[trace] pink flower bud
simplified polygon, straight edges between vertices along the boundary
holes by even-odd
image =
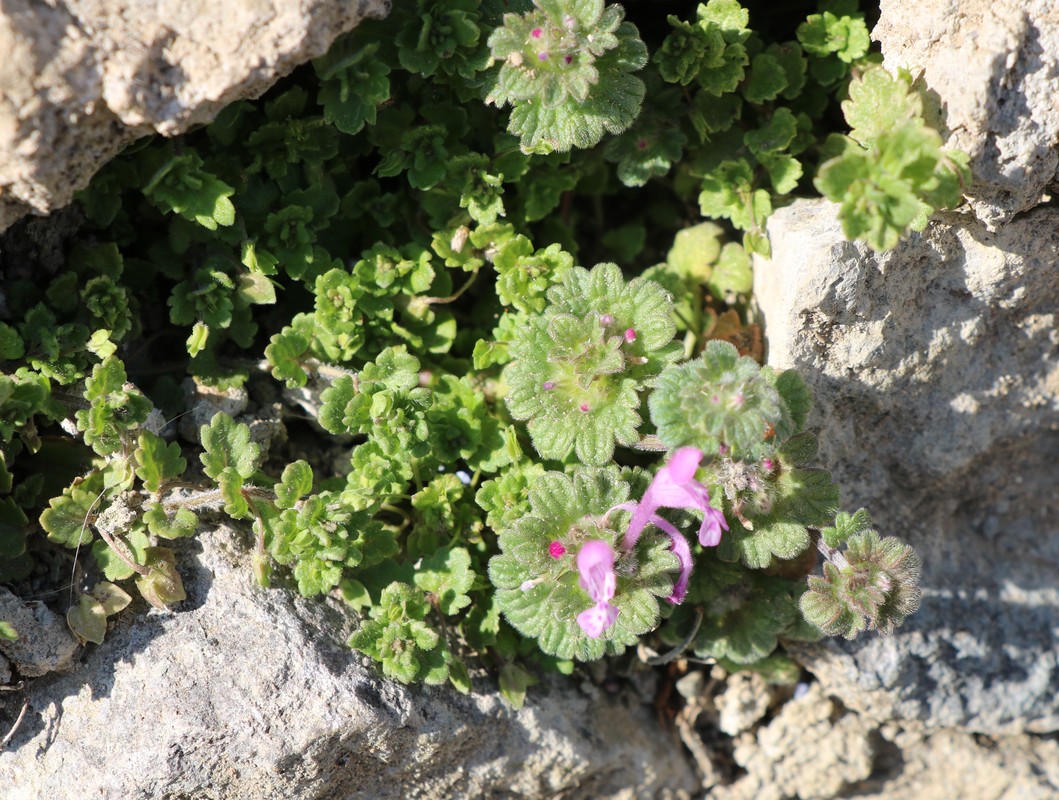
[[[548,60],[549,56],[548,52],[543,51],[538,53],[538,57],[539,61],[544,62]]]
[[[566,554],[567,550],[563,544],[560,541],[556,540],[550,543],[548,550],[549,554],[552,559],[558,559]]]
[[[542,388],[546,391],[550,391],[554,389],[556,385],[554,381],[549,380],[542,383]]]
[[[542,28],[534,28],[531,32],[531,36],[535,39],[541,38],[542,33]]]
[[[610,314],[603,314],[600,318],[600,324],[604,326],[608,326],[614,323],[614,317]]]
[[[579,406],[579,410],[582,412],[587,412],[591,409],[590,408],[589,404],[585,403],[581,403]]]
[[[625,330],[624,334],[624,338],[627,343],[631,343],[637,340],[637,335],[634,329],[630,327]]]

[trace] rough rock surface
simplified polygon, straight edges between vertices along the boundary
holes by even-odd
[[[967,193],[974,211],[991,229],[1039,203],[1043,194],[1053,191],[1059,166],[1059,36],[1059,12],[1053,0],[922,0],[914,4],[914,13],[908,0],[882,0],[880,19],[872,34],[882,47],[887,68],[903,67],[923,76],[928,89],[938,97],[944,127],[951,133],[949,144],[970,153],[974,182]]]
[[[14,665],[23,677],[37,677],[53,671],[64,671],[74,668],[79,648],[78,642],[69,630],[64,619],[53,612],[42,603],[35,601],[25,602],[6,589],[0,587],[0,618],[13,626],[18,635],[15,641],[0,640],[0,684],[7,683],[11,678],[9,666]]]
[[[803,696],[786,704],[778,715],[756,731],[739,736],[733,757],[746,772],[732,783],[714,788],[708,800],[828,800],[832,798],[855,798],[863,800],[1049,800],[1059,796],[1059,743],[1054,739],[1023,735],[993,739],[948,728],[931,732],[890,723],[878,725],[828,699],[816,685]]]
[[[82,668],[71,675],[44,678],[29,689],[30,713],[0,761],[0,781],[6,800],[70,800],[91,797],[275,800],[291,798],[372,799],[503,797],[508,798],[687,798],[700,785],[673,734],[662,730],[648,706],[568,679],[533,688],[521,712],[507,708],[485,678],[477,678],[477,692],[464,698],[449,687],[411,689],[384,679],[341,643],[350,620],[338,605],[303,600],[282,589],[264,590],[253,584],[248,554],[235,547],[231,532],[202,533],[197,569],[184,570],[188,599],[175,613],[125,613],[102,645],[88,652]]]
[[[880,255],[843,240],[833,205],[804,201],[779,211],[769,221],[774,260],[756,262],[754,291],[768,332],[770,365],[799,368],[815,394],[813,424],[819,428],[822,462],[836,474],[846,508],[868,507],[881,533],[904,537],[918,549],[924,561],[922,608],[893,637],[865,636],[852,643],[829,642],[806,650],[811,671],[847,705],[875,718],[921,720],[927,727],[957,727],[989,734],[1058,731],[1059,725],[1059,488],[1055,466],[1059,448],[1059,210],[1041,207],[993,232],[968,217],[936,222],[890,253]]]
[[[147,3],[130,0],[8,0],[0,13],[0,51],[6,55],[0,69],[0,231],[30,210],[41,215],[68,203],[100,166],[135,138],[156,132],[170,137],[211,119],[221,108],[237,99],[258,96],[297,65],[324,53],[337,36],[351,29],[366,15],[382,16],[389,8],[389,0],[235,0],[221,4],[192,0],[163,0]]]
[[[748,774],[730,786],[715,789],[712,800],[783,800],[794,797],[804,800],[824,800],[842,795],[844,789],[868,777],[873,769],[874,746],[869,737],[871,726],[855,714],[845,713],[815,684],[805,695],[787,703],[774,720],[754,733],[744,733],[736,741],[734,756],[736,761]]]

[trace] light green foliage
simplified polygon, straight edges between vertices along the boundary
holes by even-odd
[[[444,683],[448,678],[449,668],[447,662],[451,657],[439,633],[425,621],[431,607],[423,591],[403,583],[395,582],[384,588],[378,603],[373,607],[371,616],[349,640],[349,645],[381,663],[384,674],[405,683],[422,681],[429,684]]]
[[[83,432],[85,441],[100,455],[105,456],[114,453],[129,444],[129,432],[145,421],[152,407],[152,403],[134,387],[127,383],[127,376],[122,362],[112,356],[96,366],[91,375],[86,381],[84,397],[90,404],[90,408],[76,412],[77,427]]]
[[[470,604],[472,599],[467,594],[475,583],[475,574],[471,567],[471,558],[467,550],[463,548],[443,549],[435,550],[433,557],[425,560],[415,576],[415,586],[427,593],[428,600],[446,615],[453,615]]]
[[[180,447],[176,442],[166,443],[158,436],[148,431],[141,431],[138,440],[138,447],[134,453],[136,475],[143,481],[144,487],[150,492],[158,494],[165,480],[181,476],[186,468],[186,461],[180,454]]]
[[[638,115],[645,93],[644,82],[631,73],[644,68],[648,54],[635,26],[624,21],[624,9],[619,5],[604,6],[603,0],[567,2],[560,0],[536,0],[534,10],[523,15],[505,14],[503,24],[487,40],[494,59],[501,63],[499,75],[487,101],[512,107],[508,130],[520,137],[521,148],[527,152],[566,151],[573,147],[585,148],[595,146],[606,133],[617,134],[629,127]]]
[[[375,124],[378,107],[390,98],[389,68],[383,60],[377,58],[378,42],[358,47],[355,39],[343,39],[323,57],[312,62],[320,81],[318,100],[324,111],[324,120],[346,134],[355,135],[367,124]]]
[[[777,6],[764,21],[735,0],[711,0],[654,24],[634,25],[658,10],[593,0],[408,0],[353,32],[261,100],[237,102],[181,139],[140,141],[102,170],[56,237],[13,252],[0,334],[0,581],[22,592],[55,560],[49,549],[69,548],[107,581],[60,611],[83,641],[102,641],[108,621],[135,591],[159,609],[183,600],[178,540],[222,510],[253,544],[246,561],[260,583],[343,599],[362,621],[351,643],[395,678],[472,688],[467,657],[494,670],[506,701],[519,707],[542,669],[570,674],[574,662],[690,636],[692,653],[724,665],[790,676],[781,642],[827,631],[890,630],[915,606],[914,555],[871,531],[866,515],[837,515],[837,488],[813,463],[817,441],[803,429],[812,399],[796,374],[759,368],[760,332],[747,323],[752,253],[769,253],[764,226],[771,211],[816,186],[841,203],[847,232],[884,245],[958,195],[964,164],[922,121],[932,115],[924,87],[874,68],[862,15],[850,0],[828,0],[811,14]],[[630,510],[669,457],[659,446],[703,448],[697,475],[728,528],[716,549],[697,544],[705,494],[692,484],[699,510],[662,509],[625,549]],[[596,537],[615,551],[617,623],[591,640],[575,619],[593,605],[576,567],[577,550]],[[221,413],[194,434],[169,424],[194,410],[190,384],[201,394],[244,389],[249,403],[237,421]],[[814,542],[829,561],[805,592]],[[832,130],[841,100],[851,135]],[[662,531],[663,516],[691,546]],[[691,571],[686,600],[672,595]]]
[[[429,434],[425,413],[431,402],[431,390],[419,386],[419,361],[402,346],[385,349],[374,362],[365,366],[356,378],[345,376],[339,378],[322,395],[323,404],[319,422],[331,433],[371,433],[385,454],[393,455],[406,450],[417,456],[425,455]]]
[[[164,212],[172,211],[212,231],[219,226],[232,226],[235,220],[235,209],[230,199],[235,189],[203,169],[203,160],[194,152],[178,153],[170,147],[146,149],[140,156],[137,168],[147,178],[142,192]]]
[[[499,605],[509,623],[524,636],[536,638],[542,651],[561,659],[595,660],[606,654],[619,654],[637,641],[638,637],[657,626],[660,618],[659,599],[671,593],[678,564],[664,537],[644,535],[632,552],[619,551],[617,589],[613,603],[619,610],[616,623],[596,639],[589,638],[576,622],[576,615],[593,605],[591,597],[580,587],[574,562],[579,548],[589,540],[602,540],[615,547],[623,532],[617,521],[628,519],[622,512],[606,517],[608,510],[629,498],[629,487],[613,467],[602,470],[576,468],[570,476],[552,471],[536,479],[529,488],[530,513],[499,532],[501,553],[489,562],[489,577],[496,588]],[[552,542],[560,542],[565,552],[557,559],[548,550]]]
[[[107,581],[101,581],[95,585],[91,593],[80,595],[78,605],[71,607],[67,613],[67,620],[71,629],[84,642],[102,643],[106,630],[106,619],[124,609],[132,601],[132,597],[118,586]]]
[[[710,454],[721,452],[722,447],[738,457],[759,458],[773,450],[768,438],[778,429],[785,433],[791,433],[790,413],[776,387],[774,374],[747,357],[739,355],[735,347],[725,342],[713,341],[708,343],[699,360],[669,367],[660,375],[657,388],[650,398],[651,419],[657,428],[659,437],[670,449],[690,444]]]
[[[751,571],[737,564],[730,564],[710,559],[702,559],[697,567],[701,572],[685,606],[677,610],[662,631],[662,640],[671,645],[682,641],[690,632],[695,607],[703,609],[703,621],[687,649],[697,657],[723,659],[740,668],[760,662],[776,650],[779,638],[795,633],[799,622],[798,599],[805,585]]]
[[[850,97],[842,106],[851,129],[850,137],[837,138],[831,147],[840,153],[822,165],[815,182],[817,189],[828,198],[841,204],[839,213],[847,238],[864,240],[875,250],[891,250],[910,231],[923,231],[931,213],[940,208],[953,207],[961,201],[962,189],[970,180],[965,153],[943,150],[941,136],[924,122],[921,98],[912,87],[911,75],[902,71],[895,79],[881,67],[872,67],[850,84]]]
[[[807,621],[830,635],[840,635],[851,639],[867,628],[889,634],[919,607],[920,593],[919,585],[920,559],[913,549],[895,537],[881,537],[872,527],[868,512],[861,508],[855,515],[839,514],[833,528],[822,530],[822,538],[827,545],[823,576],[810,577],[807,591],[801,598],[801,609]],[[842,554],[835,550],[840,544],[846,545]]]
[[[639,422],[640,393],[651,385],[663,367],[679,358],[680,348],[673,340],[676,331],[667,297],[658,284],[640,279],[626,282],[616,264],[600,264],[590,271],[575,267],[560,284],[547,292],[550,304],[544,316],[530,319],[510,345],[514,362],[504,371],[512,390],[506,399],[513,418],[529,421],[528,428],[538,453],[544,458],[563,460],[572,452],[585,464],[601,466],[612,460],[615,443],[628,445],[636,441]]]

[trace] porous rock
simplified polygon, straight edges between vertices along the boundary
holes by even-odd
[[[1059,452],[1059,210],[1040,207],[992,233],[972,218],[948,216],[884,255],[844,240],[834,206],[824,201],[800,201],[776,213],[768,223],[774,259],[756,261],[754,291],[767,331],[770,365],[800,370],[816,399],[810,425],[819,430],[822,461],[843,489],[843,508],[868,507],[881,534],[901,536],[923,556],[922,608],[891,637],[867,634],[852,642],[829,640],[801,652],[826,690],[871,718],[917,720],[930,728],[957,727],[988,734],[1059,731],[1059,493],[1055,467]]]
[[[953,729],[925,730],[922,726],[887,723],[879,725],[827,697],[817,685],[784,706],[779,714],[753,733],[744,733],[737,738],[733,757],[746,773],[727,785],[715,787],[708,800],[829,800],[834,797],[867,800],[1049,800],[1059,796],[1059,743],[1054,738],[1023,735],[992,738]]]
[[[814,684],[806,694],[785,704],[777,717],[754,733],[744,733],[736,739],[734,759],[748,774],[731,785],[715,789],[711,800],[784,800],[795,797],[805,800],[825,800],[841,795],[843,789],[869,777],[874,766],[874,746],[870,737],[872,726],[854,713],[846,713],[824,694],[819,684]]]
[[[43,215],[70,202],[75,191],[84,187],[96,170],[134,139],[156,132],[170,137],[212,119],[220,109],[238,99],[258,96],[296,66],[324,53],[337,36],[351,29],[366,15],[381,16],[388,10],[389,0],[233,0],[221,4],[199,0],[163,0],[147,3],[130,0],[8,0],[0,13],[0,50],[6,55],[0,68],[0,231],[29,211]]]
[[[521,711],[505,706],[490,679],[478,676],[473,694],[463,697],[450,687],[409,688],[388,680],[342,644],[351,622],[340,603],[301,599],[285,589],[261,589],[252,581],[249,554],[235,546],[231,531],[201,533],[198,559],[182,558],[188,600],[172,612],[141,611],[123,614],[102,645],[88,652],[81,669],[67,676],[39,681],[29,688],[30,713],[0,760],[0,780],[6,800],[71,800],[92,797],[270,800],[303,798],[403,800],[407,798],[689,798],[699,784],[679,745],[642,702],[564,679],[533,687]]]
[[[1059,166],[1059,29],[1059,12],[1053,0],[917,0],[913,5],[907,0],[881,0],[881,16],[871,35],[880,43],[888,69],[902,67],[922,77],[940,112],[939,126],[949,135],[948,144],[968,152],[974,180],[966,192],[976,215],[992,229],[1040,203],[1043,195],[1054,190]]]
[[[76,663],[79,644],[66,625],[66,621],[39,601],[23,601],[5,588],[0,588],[0,619],[10,624],[19,636],[13,642],[0,638],[0,651],[21,676],[27,678],[38,677],[53,671],[62,671],[72,669]],[[7,678],[11,678],[9,670],[1,670],[7,673]]]

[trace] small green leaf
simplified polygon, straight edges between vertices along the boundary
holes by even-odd
[[[136,464],[135,471],[148,491],[157,494],[163,482],[183,475],[187,467],[186,460],[182,457],[179,445],[175,442],[167,443],[160,437],[148,431],[141,431],[138,438],[138,447],[133,454]]]
[[[538,683],[538,679],[532,674],[517,664],[509,663],[501,668],[499,678],[499,686],[501,694],[508,704],[515,709],[521,709],[525,702],[526,692],[529,687]]]
[[[470,554],[463,548],[445,548],[437,551],[431,558],[425,560],[415,574],[414,582],[416,586],[426,592],[442,613],[452,615],[471,604],[471,599],[467,594],[475,582],[475,574],[471,566]]]
[[[82,642],[91,642],[95,644],[102,644],[106,631],[106,612],[103,604],[90,595],[82,594],[77,605],[70,608],[66,616],[68,625],[71,630]]]
[[[143,597],[154,607],[165,611],[169,605],[183,601],[186,596],[180,576],[176,569],[175,556],[171,550],[161,547],[148,547],[144,564],[150,570],[146,576],[138,576],[136,580],[137,587]]]
[[[250,441],[250,431],[247,425],[235,422],[228,414],[219,411],[208,424],[202,426],[200,433],[203,451],[200,457],[207,475],[216,480],[227,469],[233,470],[234,474],[245,480],[251,477],[255,472],[260,454],[260,446]]]

